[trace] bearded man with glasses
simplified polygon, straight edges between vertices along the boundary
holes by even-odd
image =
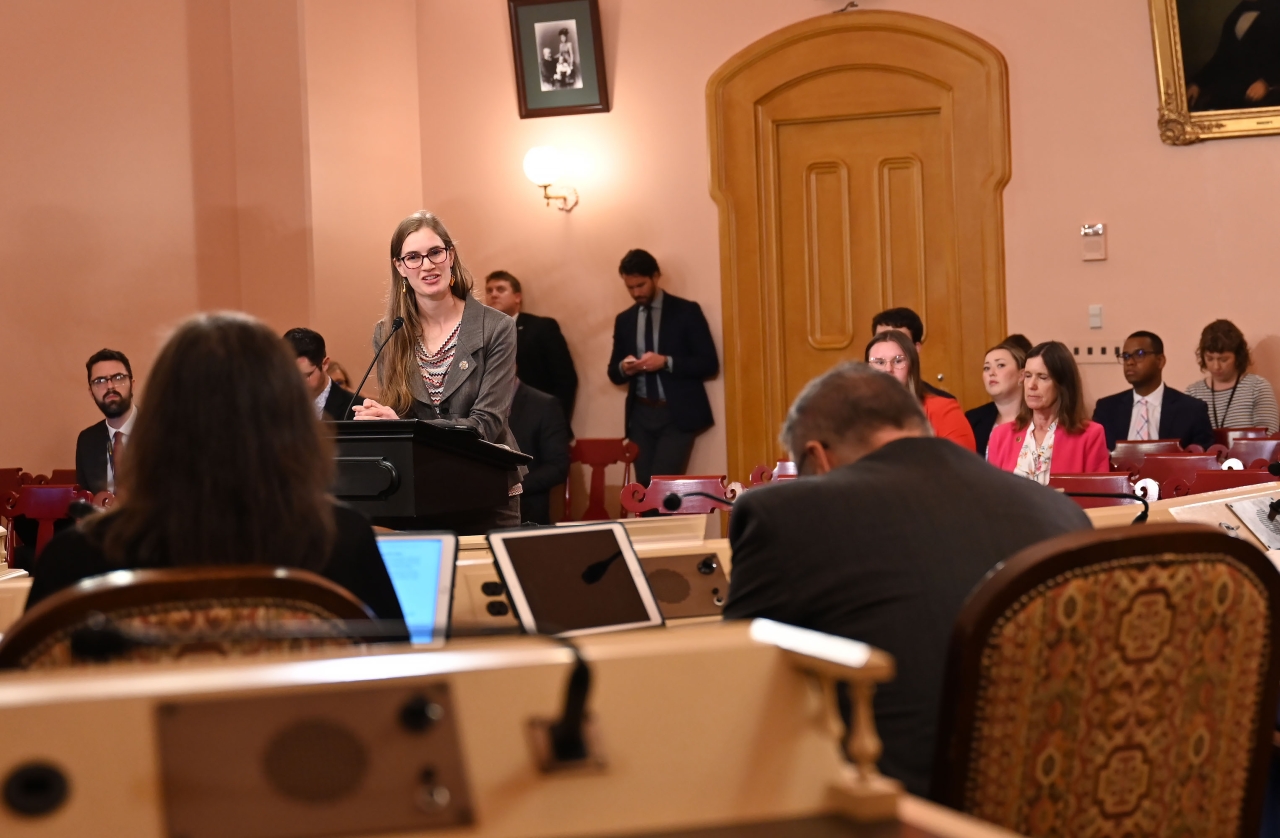
[[[86,364],[90,393],[105,419],[83,430],[79,435],[76,448],[76,465],[77,483],[81,488],[95,493],[105,490],[114,491],[119,460],[131,434],[138,412],[133,403],[133,379],[130,362],[122,352],[110,349],[102,349],[90,357]]]

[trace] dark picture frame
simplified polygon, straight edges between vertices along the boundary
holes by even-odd
[[[519,113],[522,119],[530,118],[610,112],[610,104],[599,12],[598,0],[508,0]]]

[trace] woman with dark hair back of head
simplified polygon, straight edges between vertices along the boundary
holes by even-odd
[[[381,400],[367,399],[353,409],[355,420],[417,419],[471,427],[483,440],[520,450],[507,422],[516,386],[516,320],[481,303],[472,294],[473,280],[443,222],[431,212],[419,211],[401,221],[392,235],[389,257],[390,283],[386,313],[373,332],[375,352],[389,334],[390,340],[376,362]],[[496,527],[519,526],[520,481],[526,469],[511,472],[508,504],[468,520],[458,519],[451,528],[462,534],[484,533]],[[403,319],[403,328],[393,332],[395,320]]]
[[[1023,371],[1023,396],[1021,409],[1014,421],[995,427],[990,438],[987,457],[992,464],[1047,485],[1050,474],[1105,472],[1110,471],[1110,459],[1102,426],[1089,420],[1085,408],[1082,383],[1078,368],[1069,350],[1060,342],[1052,341],[1036,345],[1027,356]]]
[[[1209,408],[1210,420],[1214,428],[1233,428],[1262,427],[1274,435],[1280,428],[1276,399],[1270,383],[1264,377],[1248,372],[1251,358],[1248,344],[1243,334],[1230,320],[1215,320],[1203,329],[1196,351],[1196,358],[1205,377],[1188,386],[1185,393],[1205,401]]]
[[[1014,421],[1022,408],[1022,372],[1026,357],[1026,350],[1007,340],[988,350],[984,358],[983,373],[984,387],[993,400],[964,413],[974,433],[978,452],[985,456],[992,431],[996,426]]]
[[[121,460],[117,503],[108,511],[58,535],[43,552],[27,606],[85,577],[121,568],[248,564],[295,567],[315,571],[348,588],[384,619],[402,616],[367,519],[327,494],[333,477],[332,442],[323,435],[288,345],[264,325],[244,314],[224,313],[195,316],[180,326],[163,347],[149,377],[149,399],[139,412],[132,439]]]
[[[892,328],[875,335],[866,346],[864,360],[875,369],[893,375],[920,401],[935,435],[952,441],[970,451],[977,451],[972,430],[956,400],[928,392],[922,385],[919,370],[919,359],[914,343],[909,336]]]

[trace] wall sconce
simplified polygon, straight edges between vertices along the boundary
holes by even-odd
[[[565,212],[571,211],[580,202],[576,189],[568,188],[566,194],[551,194],[549,187],[561,177],[564,162],[561,153],[555,148],[548,146],[530,148],[523,161],[524,173],[531,182],[542,188],[546,205],[551,206],[552,201],[559,201],[558,209]]]

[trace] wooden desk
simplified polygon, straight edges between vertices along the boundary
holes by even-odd
[[[4,633],[22,615],[32,580],[30,576],[24,571],[9,571],[0,566],[0,577],[8,573],[21,574],[0,579],[0,634]]]
[[[1239,528],[1235,531],[1242,538],[1265,552],[1265,548],[1258,540],[1226,506],[1228,502],[1269,496],[1280,497],[1280,482],[1247,486],[1214,492],[1160,500],[1150,503],[1148,522],[1153,523],[1201,523],[1216,527],[1223,521]],[[1130,525],[1142,508],[1140,504],[1127,504],[1122,506],[1102,507],[1085,510],[1096,529]]]
[[[860,826],[835,815],[849,810],[849,767],[839,755],[831,707],[818,679],[886,677],[890,658],[861,644],[755,620],[582,637],[578,645],[593,674],[588,709],[602,767],[546,773],[539,770],[529,722],[559,716],[574,655],[546,637],[474,638],[431,653],[401,647],[343,657],[145,666],[0,675],[0,778],[34,762],[57,767],[72,791],[54,812],[38,817],[17,816],[0,803],[0,833],[9,838],[103,835],[153,838],[182,831],[194,838],[251,834],[261,836],[376,835],[369,822],[434,800],[463,820],[395,832],[433,838],[573,838],[668,835],[704,838],[998,838],[1012,834],[909,797],[888,798],[887,821]],[[345,796],[307,803],[280,790],[297,779],[272,767],[279,746],[296,728],[319,723],[336,729],[369,764]],[[430,695],[444,707],[424,734],[407,729],[404,701]],[[422,798],[419,783],[438,783],[450,776],[451,794]],[[247,817],[254,831],[218,832],[224,818]],[[179,831],[172,820],[185,817],[197,827]],[[349,764],[324,751],[316,761]],[[354,816],[368,831],[340,826]]]

